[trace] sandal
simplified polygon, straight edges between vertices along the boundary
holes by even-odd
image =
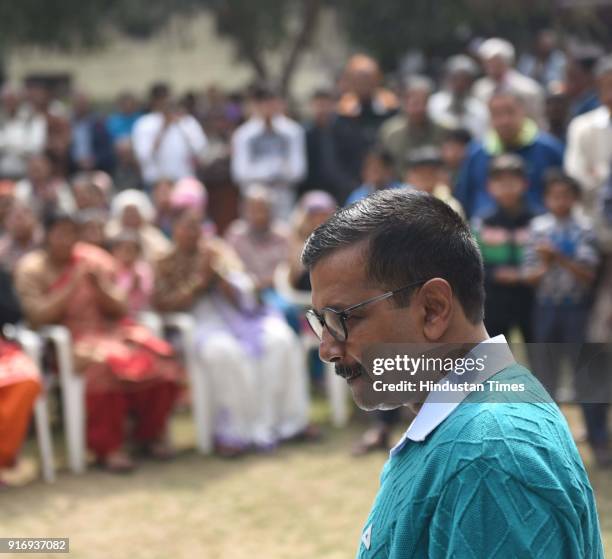
[[[101,464],[107,472],[118,474],[126,474],[132,472],[136,466],[134,462],[126,452],[119,450],[110,453],[101,460]]]

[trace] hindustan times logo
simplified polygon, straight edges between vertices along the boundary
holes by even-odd
[[[486,356],[474,358],[466,357],[458,358],[444,357],[427,357],[423,354],[418,357],[413,357],[406,355],[397,355],[393,358],[376,358],[372,360],[372,374],[379,376],[387,372],[401,372],[410,374],[412,376],[419,372],[434,371],[448,373],[453,372],[460,376],[467,372],[482,372],[485,368],[485,364]]]

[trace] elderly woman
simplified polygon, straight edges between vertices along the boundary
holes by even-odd
[[[282,319],[259,305],[251,293],[250,281],[234,251],[221,239],[202,231],[204,186],[193,181],[191,197],[183,188],[180,197],[174,197],[176,216],[173,232],[175,247],[172,253],[158,263],[153,301],[160,311],[187,311],[193,314],[197,322],[196,342],[203,373],[212,377],[214,410],[214,428],[217,451],[224,456],[235,456],[251,446],[262,449],[272,448],[281,440],[301,436],[309,437],[315,433],[308,423],[309,399],[303,354],[297,337]]]
[[[106,227],[106,234],[108,238],[114,238],[124,230],[130,230],[138,233],[142,247],[143,259],[149,262],[153,262],[169,253],[171,248],[171,243],[155,225],[155,208],[147,195],[141,191],[129,189],[117,195],[113,200],[111,206],[111,220]]]
[[[75,363],[78,371],[86,378],[87,442],[100,462],[113,472],[132,470],[134,463],[123,448],[126,441],[126,425],[129,415],[134,415],[133,438],[155,457],[166,458],[172,454],[164,438],[166,424],[174,402],[181,373],[170,346],[162,340],[156,338],[146,329],[125,318],[127,307],[124,292],[115,285],[116,263],[109,254],[95,246],[78,242],[78,229],[72,218],[64,213],[47,216],[44,248],[30,253],[19,262],[16,271],[16,287],[27,319],[35,327],[47,324],[62,324],[70,330],[73,339]]]

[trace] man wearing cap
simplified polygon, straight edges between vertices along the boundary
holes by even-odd
[[[463,128],[468,130],[475,138],[481,138],[488,128],[488,110],[485,103],[473,96],[471,90],[474,79],[478,73],[478,69],[475,63],[470,57],[463,55],[458,55],[450,58],[445,66],[446,82],[444,89],[432,95],[429,101],[428,111],[432,120],[441,127],[451,130]]]
[[[483,42],[478,50],[486,75],[475,83],[473,91],[474,95],[487,104],[495,91],[511,91],[522,98],[528,115],[542,127],[545,123],[544,98],[543,88],[534,80],[522,74],[513,68],[515,60],[515,50],[512,44],[505,40],[498,38],[492,38]]]

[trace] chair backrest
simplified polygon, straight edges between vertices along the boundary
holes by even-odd
[[[274,275],[274,285],[279,294],[292,303],[303,308],[309,308],[311,305],[311,291],[296,290],[290,283],[289,278],[290,269],[288,263],[282,263],[277,266]]]

